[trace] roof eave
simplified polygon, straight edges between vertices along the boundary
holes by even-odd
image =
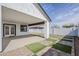
[[[49,21],[51,21],[50,17],[48,16],[46,12],[40,4],[39,2],[38,4],[39,6],[46,15],[47,16]]]

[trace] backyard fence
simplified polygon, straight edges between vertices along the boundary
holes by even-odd
[[[58,35],[62,35],[67,36],[65,35],[72,36],[78,36],[78,29],[76,28],[53,28],[52,31],[53,34]]]

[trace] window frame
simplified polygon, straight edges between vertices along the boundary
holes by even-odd
[[[27,32],[27,25],[20,25],[20,32]]]

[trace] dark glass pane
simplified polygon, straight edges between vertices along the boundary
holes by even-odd
[[[13,27],[15,26],[11,27],[11,34],[14,34],[15,32],[15,27]]]
[[[21,25],[20,28],[21,33],[22,32],[26,32],[27,30],[27,25]]]
[[[9,35],[9,27],[6,26],[5,29],[5,34],[8,35]]]

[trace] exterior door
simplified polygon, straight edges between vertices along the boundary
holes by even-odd
[[[16,36],[15,35],[15,26],[13,25],[4,25],[4,37]]]
[[[10,36],[15,36],[15,26],[10,26]]]

